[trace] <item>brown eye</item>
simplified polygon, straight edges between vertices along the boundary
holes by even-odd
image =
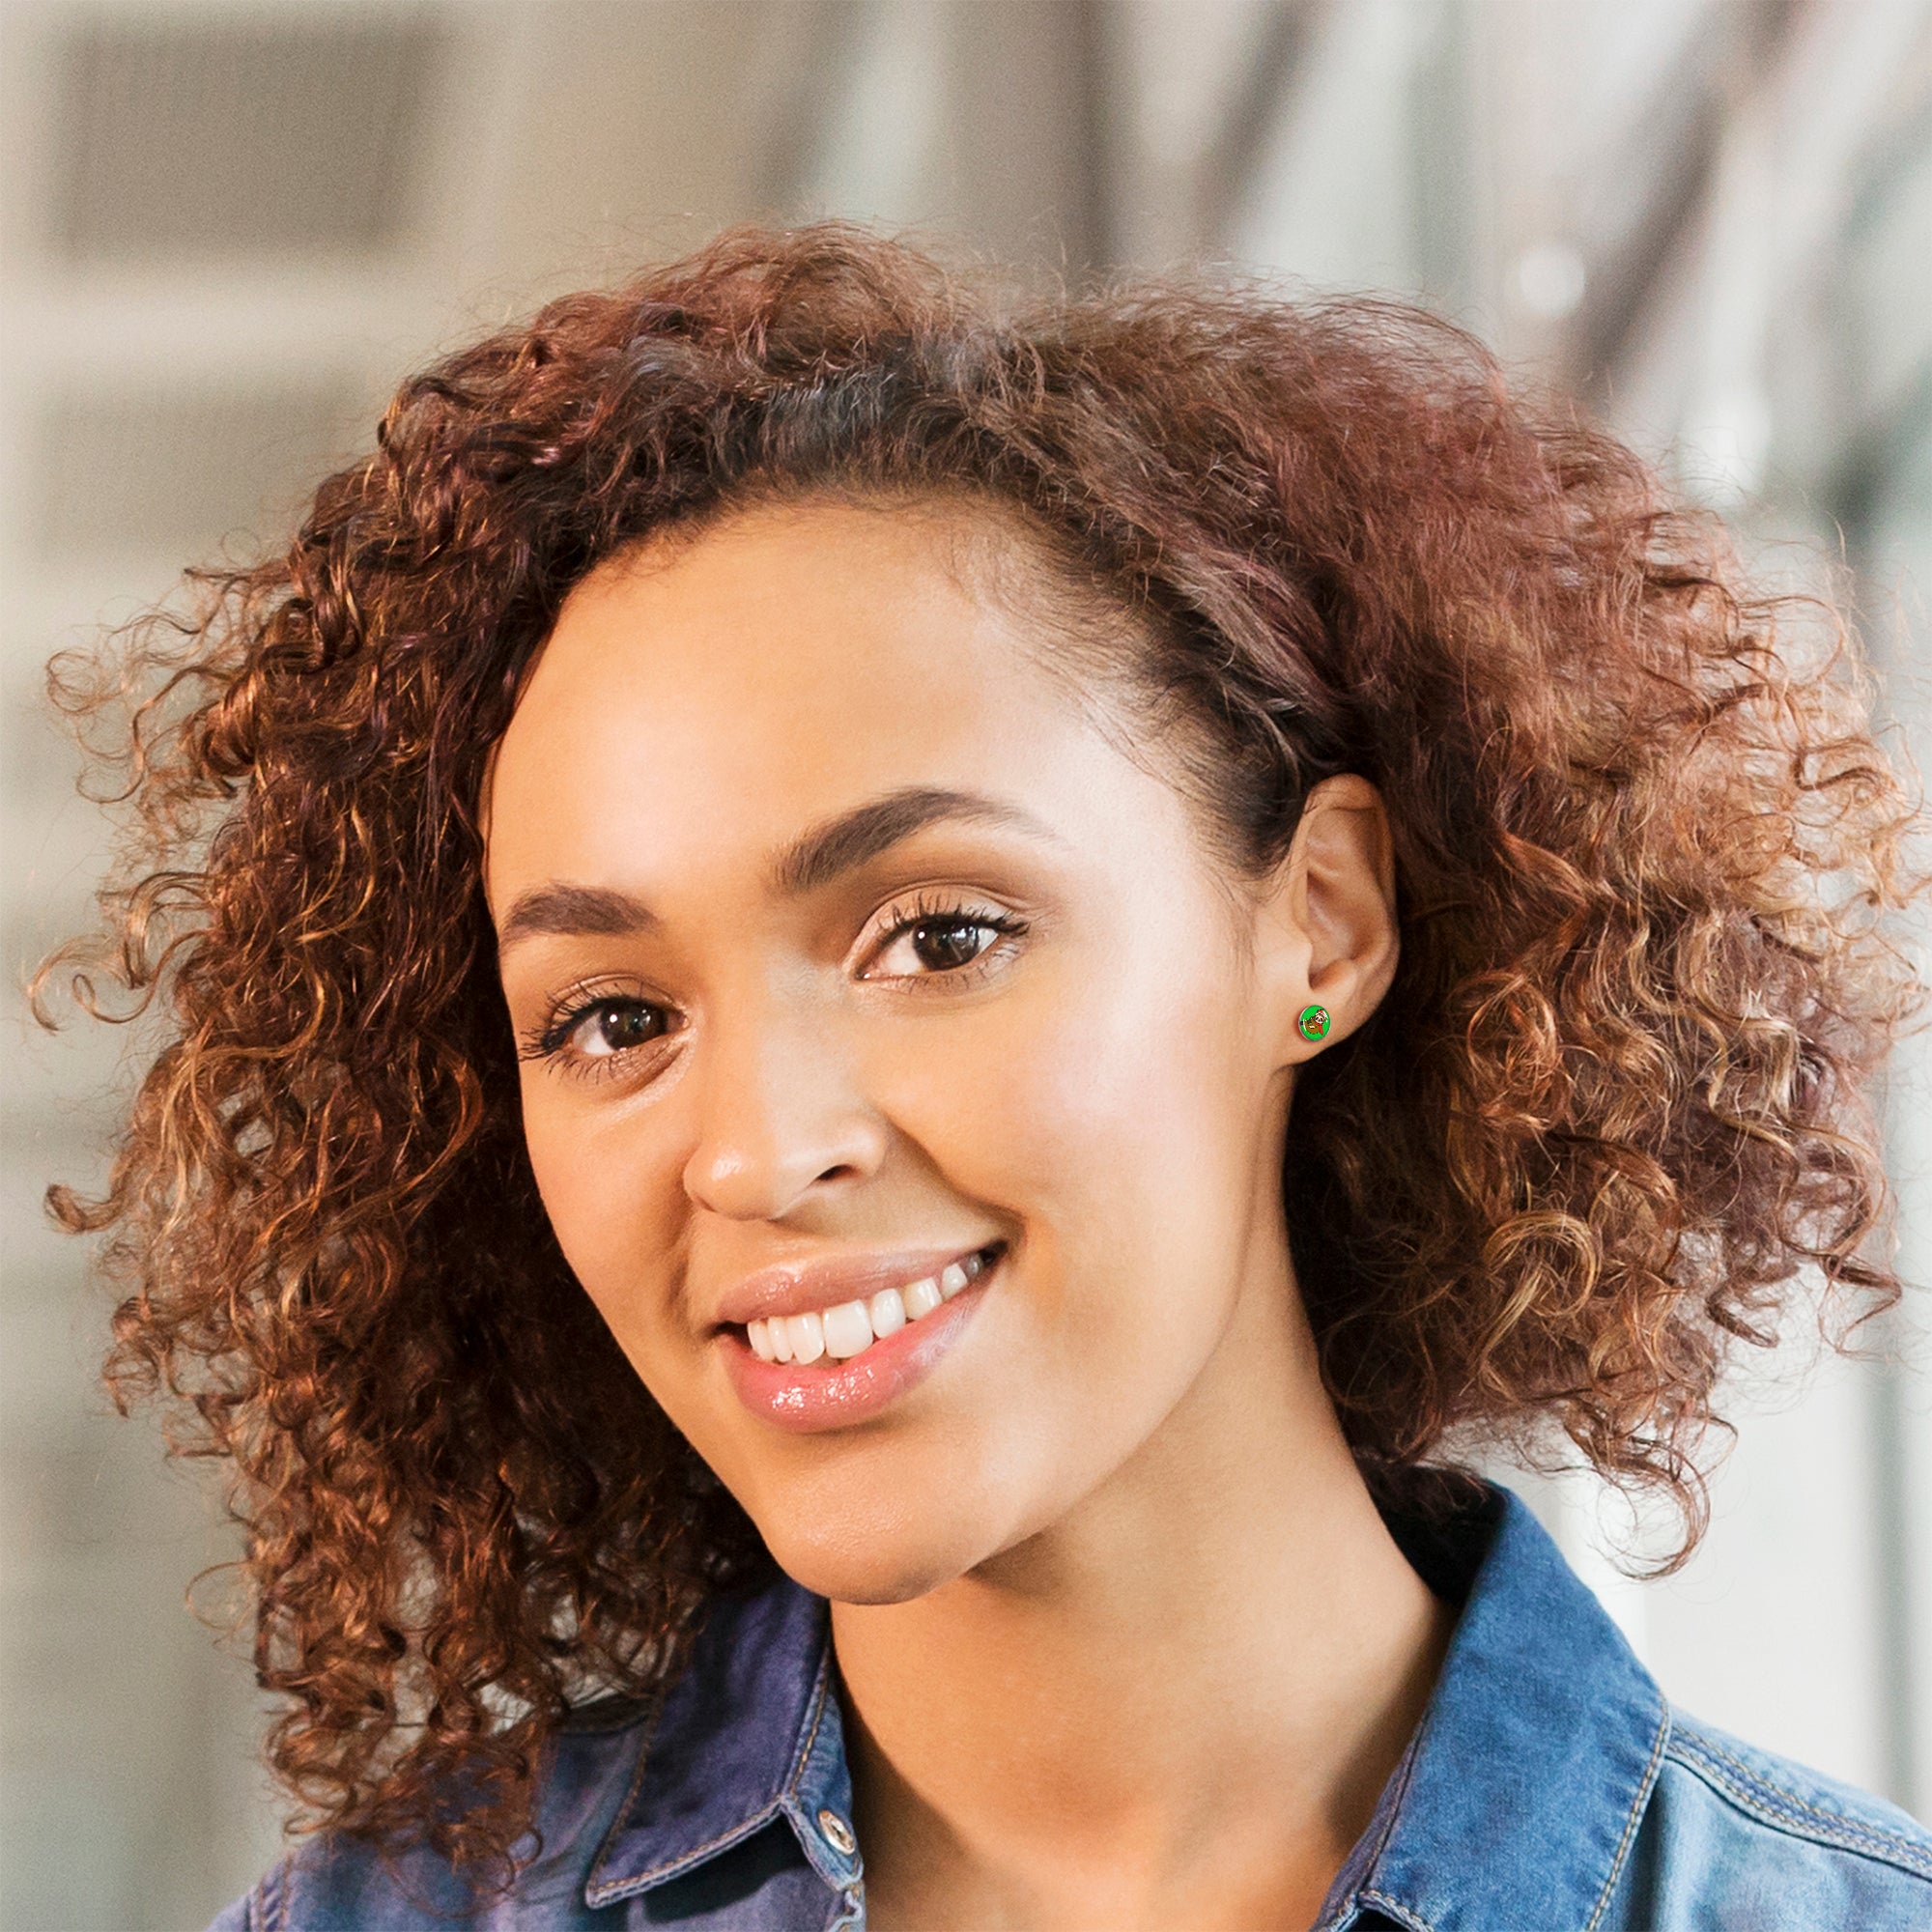
[[[891,908],[886,915],[891,923],[884,938],[862,977],[944,983],[969,966],[977,973],[1012,949],[1028,929],[1026,922],[1009,914],[971,904],[915,904]],[[971,975],[952,983],[964,984]]]
[[[609,1057],[651,1042],[668,1031],[666,1014],[658,1008],[634,1000],[604,1000],[581,1016],[576,1029],[576,1045],[579,1052],[589,1058]]]
[[[909,934],[913,952],[922,965],[931,971],[948,971],[968,964],[982,952],[993,936],[992,928],[977,922],[960,919],[922,921]]]

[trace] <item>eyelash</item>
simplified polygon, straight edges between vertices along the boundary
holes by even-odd
[[[885,928],[871,951],[874,956],[885,953],[897,940],[923,924],[974,926],[993,931],[997,939],[962,965],[919,975],[895,975],[890,978],[905,982],[940,979],[955,985],[990,965],[1030,929],[1028,921],[987,906],[950,900],[941,895],[919,894],[909,902],[895,902],[884,913]]]
[[[640,1007],[668,1014],[668,1010],[627,994],[596,990],[594,983],[579,982],[550,1001],[546,1017],[519,1037],[519,1057],[568,1066],[577,1078],[605,1078],[630,1063],[634,1054],[655,1050],[677,1030],[670,1026],[643,1047],[625,1048],[593,1057],[569,1053],[570,1039],[589,1017],[603,1008]],[[923,974],[887,976],[899,983],[912,984],[924,980],[943,980],[955,985],[980,973],[1029,930],[1029,921],[994,909],[922,894],[905,902],[895,902],[885,910],[885,927],[870,952],[873,957],[884,953],[897,941],[925,923],[980,927],[998,935],[994,941],[962,965]]]
[[[592,1080],[606,1077],[630,1061],[638,1049],[620,1049],[605,1055],[587,1056],[569,1052],[570,1039],[592,1014],[605,1008],[639,1007],[668,1014],[669,1009],[622,992],[598,990],[594,982],[579,982],[548,1002],[547,1017],[519,1037],[519,1059],[548,1062],[569,1068],[577,1077]],[[647,1045],[656,1048],[676,1030],[668,1027]]]

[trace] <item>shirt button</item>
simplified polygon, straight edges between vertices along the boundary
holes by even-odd
[[[817,1815],[817,1823],[821,1833],[829,1844],[842,1856],[850,1857],[856,1851],[856,1839],[847,1822],[831,1808],[823,1808]]]

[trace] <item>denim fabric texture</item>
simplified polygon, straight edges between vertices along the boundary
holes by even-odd
[[[1327,1899],[1318,1932],[1932,1932],[1932,1833],[1890,1804],[1734,1740],[1673,1708],[1520,1499],[1491,1488],[1478,1506],[1446,1524],[1390,1523],[1417,1571],[1462,1609],[1443,1670],[1422,1722]],[[542,1851],[509,1893],[478,1904],[436,1861],[418,1850],[386,1861],[363,1843],[326,1837],[306,1842],[216,1920],[211,1932],[415,1932],[454,1926],[511,1932],[599,1932],[672,1926],[685,1932],[858,1932],[865,1924],[864,1891],[826,1605],[783,1579],[757,1595],[714,1605],[688,1668],[654,1713],[618,1705],[587,1708],[557,1745],[539,1805]]]

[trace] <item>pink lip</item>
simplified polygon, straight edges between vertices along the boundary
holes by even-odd
[[[875,1415],[931,1374],[978,1311],[985,1291],[1007,1259],[1004,1250],[981,1274],[950,1301],[842,1362],[822,1358],[811,1365],[766,1363],[753,1352],[740,1328],[722,1328],[716,1339],[737,1396],[753,1414],[791,1433],[816,1433],[852,1425]],[[890,1286],[920,1277],[911,1274],[879,1284]],[[791,1312],[822,1305],[807,1301]]]
[[[744,1326],[753,1320],[823,1311],[855,1299],[866,1300],[886,1288],[901,1288],[926,1277],[937,1277],[945,1267],[979,1250],[966,1248],[897,1251],[766,1268],[736,1284],[721,1301],[713,1317],[715,1323]]]

